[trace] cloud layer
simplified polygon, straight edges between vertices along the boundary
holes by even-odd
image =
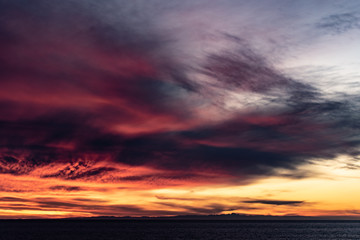
[[[23,175],[34,173],[37,169],[58,166],[57,171],[39,173],[40,178],[57,178],[70,180],[87,179],[102,179],[111,175],[113,181],[152,181],[174,179],[202,179],[216,176],[237,182],[278,173],[278,168],[293,171],[293,177],[306,177],[305,173],[297,173],[297,167],[314,158],[333,158],[340,154],[356,155],[359,143],[358,106],[352,99],[328,99],[320,90],[308,83],[288,77],[273,67],[266,57],[252,49],[245,39],[222,34],[222,41],[231,41],[231,49],[211,51],[200,63],[179,59],[181,55],[172,48],[172,36],[157,28],[155,18],[147,16],[135,17],[130,10],[137,6],[123,2],[129,8],[116,15],[111,12],[107,18],[103,16],[109,8],[93,1],[64,1],[58,4],[51,4],[45,1],[1,1],[0,6],[2,19],[0,27],[0,46],[2,53],[0,57],[0,145],[1,151],[0,172],[4,174]],[[347,29],[353,25],[352,15],[331,16],[318,26],[324,28]],[[116,176],[119,169],[116,164],[131,166],[144,166],[163,172],[138,174],[127,176]],[[53,189],[77,190],[55,185]],[[98,164],[106,160],[114,166]]]

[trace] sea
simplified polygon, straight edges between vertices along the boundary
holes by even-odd
[[[251,239],[260,240],[274,239],[279,240],[318,240],[322,239],[327,240],[334,240],[347,239],[360,240],[360,221],[212,221],[172,220],[172,221],[130,220],[31,220],[0,220],[0,240],[40,240],[44,239],[57,240],[146,240],[160,240],[164,239],[175,240],[189,240],[193,239],[202,240],[228,240],[232,239],[245,240]]]

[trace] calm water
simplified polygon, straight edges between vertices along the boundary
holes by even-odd
[[[81,220],[71,221],[6,221],[2,220],[0,223],[0,240],[21,240],[50,239],[89,240],[122,239],[126,240],[139,239],[159,240],[164,239],[178,240],[183,239],[185,240],[194,239],[204,240],[209,239],[219,240],[232,239],[254,239],[258,240],[267,239],[278,239],[283,240],[287,239],[316,240],[322,239],[326,240],[339,239],[360,239],[360,222],[351,221],[347,222],[316,222],[310,221],[282,222],[222,221],[108,221],[79,221]]]

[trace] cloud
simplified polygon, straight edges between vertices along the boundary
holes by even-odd
[[[323,29],[328,32],[334,34],[339,34],[344,33],[351,30],[360,28],[360,18],[358,14],[357,13],[347,12],[348,13],[334,14],[330,15],[326,17],[324,17],[316,24],[317,28]]]
[[[131,166],[143,166],[163,172],[128,175],[113,179],[124,182],[149,181],[158,181],[215,179],[223,181],[244,181],[277,173],[279,168],[294,171],[293,177],[306,176],[297,172],[297,167],[314,158],[332,158],[340,154],[355,155],[359,144],[358,107],[352,99],[329,99],[318,89],[310,84],[286,76],[276,69],[267,58],[246,44],[246,40],[221,34],[224,41],[233,41],[229,50],[215,50],[207,55],[200,63],[191,61],[180,61],[180,55],[171,44],[172,36],[156,27],[155,15],[137,19],[129,12],[122,10],[118,13],[94,1],[67,1],[51,5],[44,1],[36,1],[31,4],[20,0],[0,3],[2,18],[6,20],[0,24],[1,39],[0,74],[0,133],[0,172],[4,174],[21,175],[31,174],[47,166],[60,166],[54,171],[40,173],[41,178],[59,178],[68,180],[97,179],[117,172],[116,164]],[[353,25],[355,15],[331,16],[318,26],[345,29]],[[96,165],[105,159],[114,166]],[[131,8],[136,6],[123,2]]]
[[[59,185],[55,185],[57,186],[52,186],[48,189],[58,191],[58,190],[63,191],[69,191],[67,192],[76,191],[80,191],[83,189],[77,186],[69,186]]]
[[[76,201],[85,202],[90,202],[101,203],[105,203],[108,201],[104,200],[95,199],[85,198],[73,198],[72,200]]]
[[[27,202],[31,200],[21,198],[13,197],[2,197],[1,196],[0,201],[5,202]]]
[[[199,198],[194,198],[178,197],[173,197],[159,196],[155,196],[157,199],[162,200],[174,200],[189,201],[201,201],[205,199]]]
[[[244,206],[234,205],[230,205],[214,203],[203,207],[196,207],[188,205],[169,202],[159,202],[158,204],[170,207],[177,209],[182,209],[189,214],[198,214],[203,215],[216,214],[220,214],[225,211],[244,210],[256,209],[256,208]]]
[[[164,216],[183,215],[188,213],[182,210],[172,210],[150,209],[146,209],[142,207],[137,204],[106,204],[106,201],[103,201],[88,199],[59,200],[58,198],[34,198],[30,199],[9,197],[0,197],[0,202],[2,202],[2,209],[21,210],[56,211],[60,210],[75,213],[90,213],[96,216],[129,216],[127,215],[136,216]],[[193,211],[195,212],[201,212],[200,211]]]
[[[186,180],[200,178],[205,177],[201,174],[193,173],[189,173],[181,171],[177,173],[173,172],[156,174],[137,175],[133,175],[121,177],[118,178],[119,181],[135,181],[133,182],[140,181],[155,181],[153,182],[164,180]]]
[[[106,173],[117,170],[115,168],[103,167],[94,168],[89,170],[81,171],[82,170],[78,171],[77,168],[75,171],[71,169],[68,167],[65,168],[55,173],[51,174],[42,175],[41,177],[43,178],[56,177],[74,180],[76,179],[87,178],[96,176],[100,176]]]
[[[278,200],[271,200],[259,199],[255,199],[257,200],[252,200],[242,201],[245,203],[257,203],[269,205],[285,205],[296,206],[301,205],[305,203],[305,201],[296,201]]]
[[[291,83],[291,80],[286,78],[278,73],[268,65],[264,58],[254,52],[248,47],[248,46],[244,46],[237,50],[227,51],[220,53],[209,54],[206,63],[201,70],[202,73],[216,80],[219,88],[234,88],[246,92],[255,92],[262,93],[267,92],[274,88],[283,87]],[[233,41],[237,41],[242,45],[242,40],[233,39]]]

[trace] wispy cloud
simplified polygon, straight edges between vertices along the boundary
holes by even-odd
[[[52,186],[48,189],[58,191],[80,191],[83,189],[77,186],[70,186],[58,185],[54,185],[56,186]]]
[[[246,203],[257,203],[269,205],[284,205],[297,206],[301,205],[305,203],[305,201],[297,201],[279,200],[272,200],[260,199],[256,199],[254,200],[248,200],[243,202]]]
[[[316,25],[317,27],[326,31],[332,34],[339,34],[344,33],[351,30],[360,28],[360,18],[358,13],[354,12],[349,12],[345,13],[333,14],[322,18]]]

